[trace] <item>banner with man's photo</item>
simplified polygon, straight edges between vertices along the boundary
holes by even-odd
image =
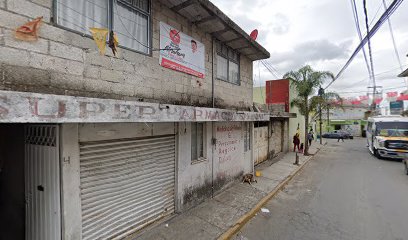
[[[167,68],[182,72],[201,78],[205,78],[205,46],[200,42],[174,28],[165,23],[160,22],[160,65]]]

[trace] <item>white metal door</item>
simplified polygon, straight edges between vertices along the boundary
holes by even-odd
[[[175,190],[175,135],[157,137],[122,139],[80,143],[80,162],[82,217],[82,236],[84,240],[91,239],[119,239],[161,218],[174,212]]]
[[[25,184],[26,206],[26,240],[57,240],[61,239],[60,202],[59,152],[58,137],[58,126],[54,125],[27,125],[25,128]]]

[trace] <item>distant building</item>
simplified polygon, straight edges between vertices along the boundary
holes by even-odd
[[[364,131],[366,123],[365,117],[368,107],[360,106],[344,106],[342,107],[338,107],[334,109],[330,109],[328,116],[326,110],[322,110],[322,123],[323,121],[322,131],[323,133],[332,131],[336,130],[340,130],[348,132],[354,136],[360,136],[364,135]]]

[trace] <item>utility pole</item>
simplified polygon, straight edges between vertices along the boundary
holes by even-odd
[[[327,104],[327,131],[328,133],[330,129],[329,128],[330,122],[329,118],[330,110],[330,106],[331,105]]]
[[[319,130],[320,134],[319,132],[320,138],[319,138],[320,140],[320,144],[322,144],[322,107],[323,101],[324,89],[320,86],[318,93],[319,97],[320,97],[319,110],[319,125],[320,125]]]

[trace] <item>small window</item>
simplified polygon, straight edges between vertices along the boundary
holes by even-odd
[[[150,0],[56,0],[56,18],[57,24],[62,26],[87,35],[91,35],[89,28],[106,28],[110,31],[113,30],[118,36],[120,46],[140,52],[148,54],[150,51]]]
[[[239,54],[235,51],[227,46],[220,43],[217,43],[217,78],[231,83],[239,85],[240,84],[239,65]]]
[[[56,16],[57,24],[70,29],[86,34],[90,35],[89,28],[95,27],[96,28],[108,28],[108,10],[109,0],[57,0],[56,3],[56,8],[57,12]]]
[[[116,0],[117,4],[114,8],[114,13],[113,30],[117,33],[119,40],[119,44],[123,47],[139,51],[145,53],[149,53],[149,17],[148,13],[149,9],[148,5],[148,1],[132,0]]]
[[[201,161],[205,159],[204,149],[205,137],[205,128],[204,123],[200,123],[196,122],[198,123],[192,123],[191,126],[191,157],[192,163],[194,162]]]

